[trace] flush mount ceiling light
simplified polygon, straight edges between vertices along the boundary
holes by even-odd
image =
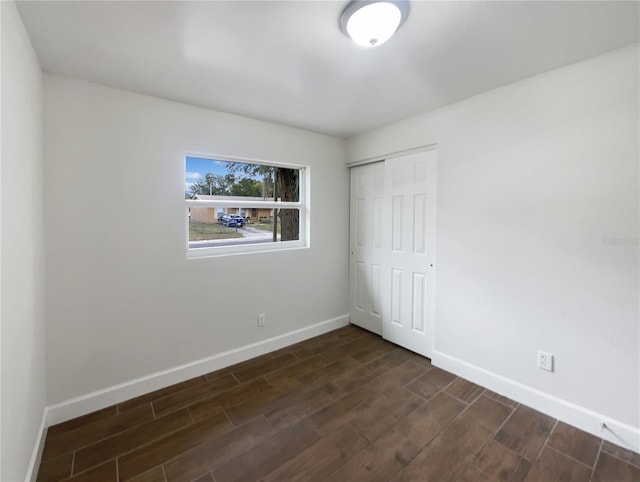
[[[340,24],[341,30],[359,45],[365,47],[372,47],[380,45],[388,40],[406,20],[409,12],[409,3],[405,0],[353,0],[345,8],[340,18]]]

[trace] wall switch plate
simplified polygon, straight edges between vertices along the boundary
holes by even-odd
[[[257,326],[260,327],[264,327],[265,325],[265,313],[259,313],[258,315]]]
[[[553,363],[553,355],[542,351],[538,351],[537,364],[538,368],[551,372],[554,370]]]

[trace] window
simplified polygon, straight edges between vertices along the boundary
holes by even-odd
[[[187,257],[198,257],[306,247],[308,242],[308,168],[302,166],[260,162],[222,157],[187,156],[185,163],[185,199],[187,223]]]

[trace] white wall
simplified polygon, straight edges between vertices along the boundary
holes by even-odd
[[[47,360],[48,402],[53,404],[256,342],[347,314],[348,282],[348,174],[345,164],[345,142],[339,139],[118,90],[78,80],[45,74],[45,200],[47,275]],[[184,200],[184,156],[189,151],[309,165],[311,172],[311,249],[188,260],[185,253]],[[257,312],[266,312],[268,326],[260,329],[256,326]]]
[[[11,482],[25,479],[33,449],[38,444],[45,403],[44,267],[42,181],[42,74],[36,57],[14,3],[2,1],[0,5],[1,17],[1,54],[2,60],[1,85],[1,158],[0,209],[1,283],[0,299],[1,339],[1,460],[0,480]]]
[[[537,399],[576,405],[584,413],[592,411],[636,428],[640,425],[639,273],[638,269],[639,199],[638,45],[634,45],[554,71],[355,137],[347,145],[349,162],[434,143],[438,145],[437,278],[435,356],[442,365],[495,382],[520,387],[511,393],[544,394]],[[556,370],[552,375],[536,368],[537,349],[555,354]]]

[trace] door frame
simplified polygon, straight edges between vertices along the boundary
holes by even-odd
[[[420,152],[433,150],[437,150],[438,146],[437,143],[433,143],[416,147],[375,156],[359,160],[347,162],[346,166],[349,168],[361,165],[384,161],[387,159],[408,155]]]

